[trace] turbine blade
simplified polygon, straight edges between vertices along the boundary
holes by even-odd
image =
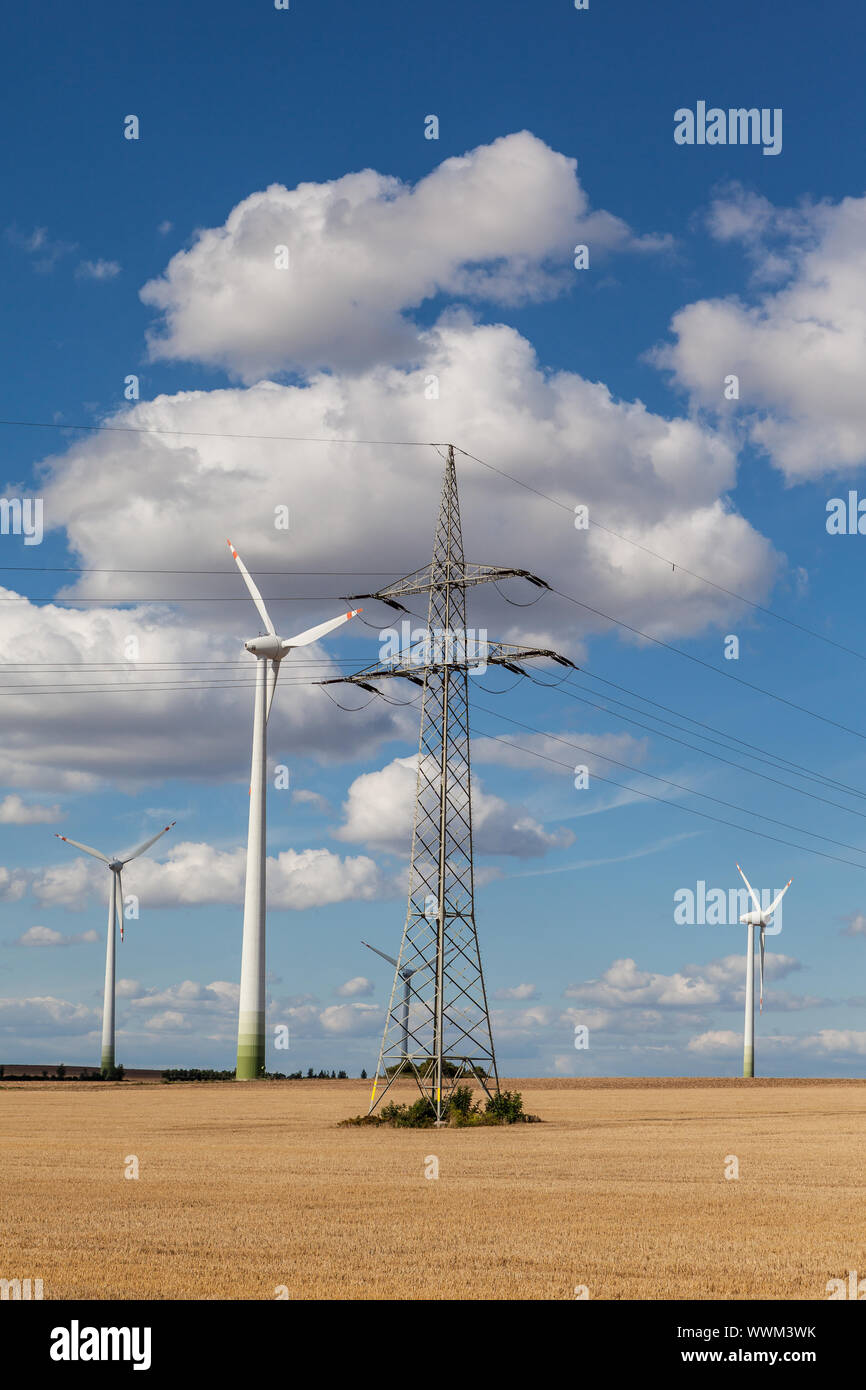
[[[120,861],[123,865],[138,857],[153,844],[164,834],[174,826],[177,822],[172,822],[146,841],[125,855]]]
[[[58,834],[54,836],[71,845],[106,863],[110,863],[110,858],[93,848]]]
[[[777,896],[766,912],[767,917],[772,914],[787,891],[793,881],[791,878],[785,886]]]
[[[765,945],[765,929],[762,923],[760,930],[760,995],[759,1014],[762,1010],[764,989],[764,967]]]
[[[274,626],[269,616],[261,595],[256,585],[230,540],[227,543],[244,579],[249,592],[270,636],[276,635]]]
[[[389,955],[368,943],[362,941],[362,944],[396,967],[398,967],[398,961]]]
[[[285,650],[308,645],[316,641],[345,622],[362,612],[362,609],[356,609],[329,620],[303,632],[292,638],[283,641],[282,646]]]
[[[756,910],[760,913],[762,912],[761,904],[754,890],[746,877],[738,863],[736,866],[748,890]]]
[[[122,877],[121,872],[118,868],[116,872],[117,891],[115,899],[116,907],[116,913],[119,918],[120,930],[120,939],[122,944],[124,937],[124,903],[122,887]]]
[[[280,665],[279,661],[272,661],[269,675],[269,679],[266,710],[266,722],[268,720],[278,678]]]

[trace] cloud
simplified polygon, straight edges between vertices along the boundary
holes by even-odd
[[[497,1000],[525,1000],[534,999],[537,994],[537,988],[534,984],[528,983],[523,983],[512,987],[504,988],[497,991],[494,996]]]
[[[660,1009],[701,1009],[714,1005],[724,1008],[741,1008],[744,994],[745,956],[729,955],[701,965],[687,965],[670,975],[639,970],[633,958],[622,958],[613,962],[599,979],[570,985],[564,991],[565,996],[587,1003],[618,1009],[651,1008]],[[769,952],[766,959],[765,977],[769,980],[782,978],[800,969],[800,961],[777,952]],[[812,1006],[823,1001],[815,999],[798,1000],[773,994],[774,1007],[792,1009]]]
[[[291,792],[291,797],[293,804],[309,805],[316,811],[322,814],[328,814],[332,809],[327,799],[320,794],[308,789],[300,788]]]
[[[56,804],[51,807],[25,803],[18,794],[9,794],[0,803],[0,823],[26,825],[49,823],[59,820],[62,815],[61,808]]]
[[[28,929],[19,937],[9,944],[13,946],[26,947],[65,947],[80,944],[91,944],[100,940],[99,935],[95,930],[89,930],[81,933],[70,935],[65,935],[54,929],[40,925],[36,925]]]
[[[185,841],[170,847],[163,862],[145,858],[134,861],[124,872],[124,892],[134,892],[148,908],[242,903],[246,861],[246,847],[223,852],[206,843]],[[326,849],[310,848],[298,851],[289,849],[267,858],[269,908],[298,910],[352,900],[374,900],[395,890],[394,881],[382,875],[374,861],[366,856],[342,857]],[[89,895],[103,896],[107,892],[104,867],[80,857],[72,861],[38,871],[31,886],[35,897],[44,906],[83,904]]]
[[[724,1055],[735,1054],[743,1048],[743,1035],[732,1030],[709,1030],[690,1039],[687,1044],[689,1051],[707,1055]],[[765,1041],[762,1037],[762,1046]]]
[[[162,316],[161,327],[149,335],[151,357],[194,360],[225,368],[247,382],[281,370],[332,368],[355,371],[376,362],[406,363],[426,356],[421,335],[406,313],[441,294],[511,304],[547,298],[573,283],[572,248],[577,241],[591,241],[594,255],[613,250],[659,250],[668,244],[664,238],[635,238],[622,220],[604,211],[591,212],[573,160],[556,152],[525,130],[445,161],[413,187],[369,169],[321,184],[305,183],[291,189],[275,184],[242,200],[220,227],[201,230],[191,248],[174,255],[163,275],[144,286],[140,298]],[[288,268],[276,268],[280,247],[288,248]]]
[[[675,341],[652,354],[656,363],[671,370],[677,383],[689,393],[692,403],[730,421],[742,417],[749,439],[768,455],[790,484],[862,466],[866,461],[866,398],[861,387],[866,371],[866,197],[804,205],[798,210],[779,209],[736,188],[714,203],[710,216],[710,229],[719,240],[743,242],[761,280],[782,280],[750,305],[735,297],[700,300],[679,310],[670,322]],[[739,403],[723,399],[724,378],[735,373],[741,382]]]
[[[374,993],[374,984],[364,976],[357,976],[338,986],[334,993],[344,997],[367,996]]]
[[[334,832],[336,838],[383,848],[404,855],[409,851],[417,777],[417,756],[396,759],[377,771],[362,774],[351,783],[343,806],[344,822]],[[565,828],[550,833],[521,808],[512,806],[497,796],[485,792],[477,776],[472,786],[472,820],[474,849],[481,854],[507,854],[523,857],[546,854],[549,850],[572,844],[574,835]],[[458,804],[455,792],[452,802]]]
[[[254,491],[264,511],[291,506],[291,569],[369,571],[371,563],[388,566],[383,579],[418,566],[428,554],[441,477],[439,454],[414,451],[411,469],[400,450],[302,443],[286,450],[271,439],[207,439],[205,434],[337,436],[351,438],[450,438],[536,489],[589,507],[591,517],[698,572],[709,551],[717,557],[719,582],[766,595],[779,559],[725,498],[737,481],[732,445],[694,420],[662,418],[636,402],[617,401],[606,387],[569,372],[545,372],[527,340],[507,325],[480,326],[463,314],[446,312],[426,334],[429,355],[422,370],[374,369],[359,377],[328,374],[291,387],[263,381],[252,388],[179,393],[121,411],[107,422],[124,428],[190,431],[188,436],[96,435],[45,464],[45,514],[66,531],[72,549],[90,569],[163,568],[217,570],[224,564],[224,535],[231,535],[251,570],[276,571],[287,568],[287,537],[271,527],[237,525]],[[670,567],[604,532],[577,532],[568,512],[458,457],[462,512],[479,554],[538,572],[567,593],[579,591],[586,603],[665,639],[726,622],[731,600],[679,572],[672,584]],[[577,640],[610,624],[551,598],[517,617],[487,585],[472,591],[472,621],[504,641],[546,639],[575,651]],[[250,621],[246,596],[227,566],[225,583],[215,580],[212,591],[232,598],[227,614],[208,614],[222,638]],[[90,574],[76,586],[93,598],[141,597],[141,575]],[[190,604],[192,658],[206,659],[201,609]],[[372,661],[380,645],[368,628],[350,623],[340,642],[364,641]],[[298,598],[322,592],[321,578],[294,576],[292,590]],[[152,575],[150,594],[177,595],[176,577]],[[149,648],[142,661],[180,652],[155,650],[154,615],[147,612]],[[298,610],[274,604],[277,623],[289,633]],[[389,627],[393,616],[376,607],[364,619]],[[439,379],[439,400],[425,399],[428,374]],[[394,549],[394,506],[400,507],[400,554]],[[286,592],[274,579],[264,579],[265,598]],[[523,597],[520,581],[508,581],[507,592]],[[578,496],[562,479],[581,478]],[[92,622],[104,613],[74,615]],[[230,656],[223,641],[215,657]]]
[[[572,1028],[581,1026],[591,1030],[603,1030],[612,1027],[623,1029],[629,1025],[616,1018],[615,1014],[609,1010],[583,1007],[581,1008],[567,1008],[562,1015],[562,1020],[568,1022]],[[648,1016],[646,1012],[641,1012],[639,1026],[645,1029]]]
[[[117,998],[134,998],[140,995],[144,992],[142,987],[138,981],[124,978],[117,981],[115,991]]]
[[[31,233],[22,233],[17,227],[13,226],[7,229],[7,237],[10,242],[32,257],[33,268],[41,273],[51,272],[58,260],[76,250],[76,244],[63,242],[50,236],[46,227],[35,227]]]
[[[356,1002],[321,1007],[314,1003],[291,1005],[286,1001],[275,1001],[269,1011],[269,1017],[276,1021],[288,1023],[293,1047],[298,1040],[319,1039],[336,1036],[371,1036],[380,1028],[385,1012],[379,1005]]]
[[[824,1029],[815,1034],[803,1036],[766,1034],[760,1037],[761,1049],[784,1049],[787,1056],[794,1053],[800,1056],[817,1052],[827,1056],[855,1058],[866,1055],[866,1031]],[[688,1045],[690,1051],[709,1055],[735,1054],[742,1050],[743,1042],[742,1032],[719,1030],[702,1033],[690,1039]]]
[[[848,923],[842,934],[850,936],[866,935],[866,914],[859,913],[849,915],[846,919]]]
[[[573,729],[567,729],[557,734],[551,732],[534,734],[523,731],[517,734],[504,733],[495,739],[479,736],[472,743],[472,764],[487,763],[538,772],[539,758],[547,758],[568,764],[585,758],[588,770],[610,771],[612,763],[603,761],[605,757],[623,762],[643,761],[647,755],[649,741],[645,738],[636,738],[629,734],[595,734]],[[592,751],[585,753],[575,747],[576,743]]]
[[[548,1006],[534,1005],[530,1007],[513,1011],[495,1010],[492,1017],[492,1027],[495,1039],[503,1043],[518,1042],[537,1037],[547,1031],[554,1022],[554,1011]]]
[[[379,1006],[356,1003],[341,1005],[331,1005],[322,1010],[318,1018],[319,1023],[325,1034],[345,1035],[359,1031],[366,1032],[373,1021],[378,1021],[383,1013]]]
[[[866,1031],[825,1029],[804,1040],[804,1047],[815,1049],[826,1054],[860,1056],[866,1055]]]
[[[127,981],[121,995],[128,1000],[129,1010],[123,1031],[128,1035],[140,1030],[145,1034],[189,1034],[194,1031],[211,1039],[230,1040],[236,1028],[239,987],[235,982],[214,981],[206,985],[185,979],[175,986],[142,988],[136,981]]]
[[[68,663],[69,674],[35,676],[41,694],[8,692],[5,710],[17,733],[11,752],[0,752],[0,779],[8,784],[61,786],[71,791],[88,791],[122,766],[126,793],[139,782],[186,776],[248,778],[252,670],[232,666],[246,657],[236,641],[201,624],[201,614],[185,620],[162,607],[104,608],[82,612],[55,604],[36,605],[7,589],[0,589],[0,661],[13,661],[25,631],[32,663]],[[357,733],[347,720],[334,720],[332,704],[312,685],[299,685],[288,695],[290,656],[283,677],[286,694],[279,690],[269,725],[271,747],[300,746],[310,755],[338,756],[355,747]],[[321,676],[337,672],[320,645],[306,648],[299,670]],[[361,717],[369,736],[395,729],[385,709]],[[13,797],[4,802],[11,814],[24,803]],[[259,623],[254,611],[240,621]],[[196,661],[204,665],[190,680]],[[94,498],[94,516],[101,505]]]
[[[654,972],[640,971],[632,958],[623,958],[613,962],[599,979],[566,987],[565,995],[585,1002],[613,1006],[648,1005],[679,1008],[684,1007],[694,1008],[719,1002],[719,991],[715,983],[696,974],[688,975],[677,972],[669,976]]]
[[[753,268],[753,278],[756,283],[783,279],[792,274],[804,252],[817,242],[816,218],[821,206],[806,198],[797,209],[777,208],[765,197],[747,189],[735,180],[720,187],[711,201],[706,217],[706,226],[716,240],[727,243],[740,243]]]
[[[106,601],[86,610],[29,603],[9,589],[0,591],[0,661],[13,661],[23,639],[35,663],[64,662],[71,674],[40,681],[58,693],[10,693],[6,706],[17,740],[0,758],[0,776],[8,785],[86,790],[124,770],[123,787],[170,777],[243,778],[248,757],[252,667],[240,645],[259,623],[224,548],[229,534],[260,579],[280,630],[289,634],[334,612],[321,571],[363,572],[353,587],[371,587],[370,564],[393,566],[382,580],[424,562],[440,488],[441,460],[436,452],[306,443],[286,447],[268,436],[361,439],[454,439],[464,448],[565,502],[564,510],[458,456],[462,509],[479,556],[541,572],[558,588],[663,640],[679,640],[728,623],[732,600],[600,530],[575,531],[569,507],[581,501],[602,524],[699,572],[711,552],[719,584],[766,598],[781,561],[769,543],[734,511],[728,497],[736,482],[736,454],[729,439],[696,418],[666,418],[572,372],[549,372],[525,338],[504,323],[481,325],[454,301],[482,293],[503,302],[524,282],[534,294],[553,290],[564,227],[596,219],[600,240],[611,248],[639,249],[625,228],[590,209],[571,162],[524,133],[447,163],[412,190],[368,172],[331,184],[255,195],[167,267],[166,350],[196,353],[198,337],[236,365],[274,353],[282,364],[296,334],[307,361],[356,354],[373,341],[375,361],[310,374],[290,386],[262,380],[250,388],[184,392],[125,408],[105,423],[155,434],[107,433],[81,439],[40,467],[46,515],[86,574],[58,595]],[[321,648],[292,653],[285,666],[268,733],[275,757],[296,749],[318,759],[367,758],[385,740],[417,741],[417,713],[376,702],[349,719],[308,681],[338,673],[325,652],[366,664],[379,654],[375,624],[391,620],[376,604],[364,616],[375,629],[352,623]],[[591,633],[609,630],[609,621],[549,594],[530,614],[506,607],[491,585],[472,590],[471,620],[499,639],[557,646],[578,659]],[[256,257],[275,205],[313,228],[309,315],[287,317]],[[377,254],[386,279],[397,277],[392,301],[358,300],[364,330],[355,332],[350,296]],[[218,604],[183,603],[176,576],[153,569],[217,571],[206,582]],[[404,317],[430,271],[432,294],[450,299],[434,322],[420,327]],[[247,520],[250,495],[265,514],[289,506],[291,533]],[[538,828],[502,825],[503,844],[543,844]],[[248,272],[267,301],[266,314],[244,295]],[[395,330],[413,347],[410,361],[389,344]],[[469,231],[448,210],[465,201]],[[345,283],[330,266],[346,250]],[[139,641],[138,660],[126,660],[129,637]],[[225,296],[209,290],[226,268]],[[438,380],[439,399],[428,398],[430,375]],[[411,254],[381,256],[396,243]],[[521,581],[508,581],[509,592],[523,597]],[[320,573],[294,574],[287,594],[285,569]],[[483,258],[493,247],[495,275]],[[531,276],[520,259],[533,254]]]
[[[101,1010],[61,1000],[51,996],[38,996],[27,998],[0,998],[0,1036],[17,1037],[45,1037],[83,1035],[92,1032],[101,1022]]]
[[[19,901],[27,892],[29,880],[26,872],[18,869],[12,870],[0,866],[0,900],[13,901]]]
[[[101,281],[113,279],[120,273],[121,267],[119,262],[102,259],[94,260],[85,260],[79,263],[75,273],[77,278]]]
[[[186,1033],[191,1032],[194,1026],[193,1021],[178,1011],[172,1010],[166,1010],[152,1016],[145,1022],[144,1027],[151,1032]]]

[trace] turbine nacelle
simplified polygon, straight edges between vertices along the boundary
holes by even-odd
[[[768,912],[749,911],[741,915],[738,920],[741,924],[767,927],[770,923],[772,915],[768,910]]]
[[[274,661],[279,661],[285,656],[288,649],[288,644],[284,644],[283,640],[275,635],[268,635],[249,640],[244,643],[245,649],[253,655],[265,657]]]

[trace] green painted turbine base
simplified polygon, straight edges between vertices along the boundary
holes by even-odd
[[[265,1065],[265,1057],[264,1040],[262,1039],[249,1044],[239,1044],[236,1068],[236,1080],[258,1079],[264,1073]]]
[[[115,1067],[115,1058],[113,1049],[105,1049],[102,1051],[101,1066],[101,1070],[106,1071],[112,1071]]]
[[[744,1050],[743,1075],[744,1078],[754,1078],[754,1049],[747,1046]]]
[[[265,1044],[264,1021],[253,1015],[250,1020],[242,1019],[238,1039],[236,1074],[236,1080],[258,1079],[265,1071]]]

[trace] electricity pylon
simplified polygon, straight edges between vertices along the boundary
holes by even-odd
[[[431,564],[363,598],[377,599],[397,610],[409,612],[399,600],[417,594],[429,594],[427,626],[421,638],[357,673],[326,681],[321,684],[352,683],[379,695],[375,681],[399,676],[422,687],[420,734],[407,915],[371,1098],[369,1114],[399,1076],[411,1072],[441,1122],[452,1091],[462,1077],[477,1079],[489,1096],[500,1088],[475,921],[470,770],[468,672],[496,664],[522,675],[518,661],[543,656],[573,668],[573,662],[549,650],[473,639],[466,629],[466,588],[485,582],[518,576],[545,590],[549,585],[527,571],[464,562],[454,449],[449,445]],[[401,1001],[408,972],[411,979],[410,1007]]]

